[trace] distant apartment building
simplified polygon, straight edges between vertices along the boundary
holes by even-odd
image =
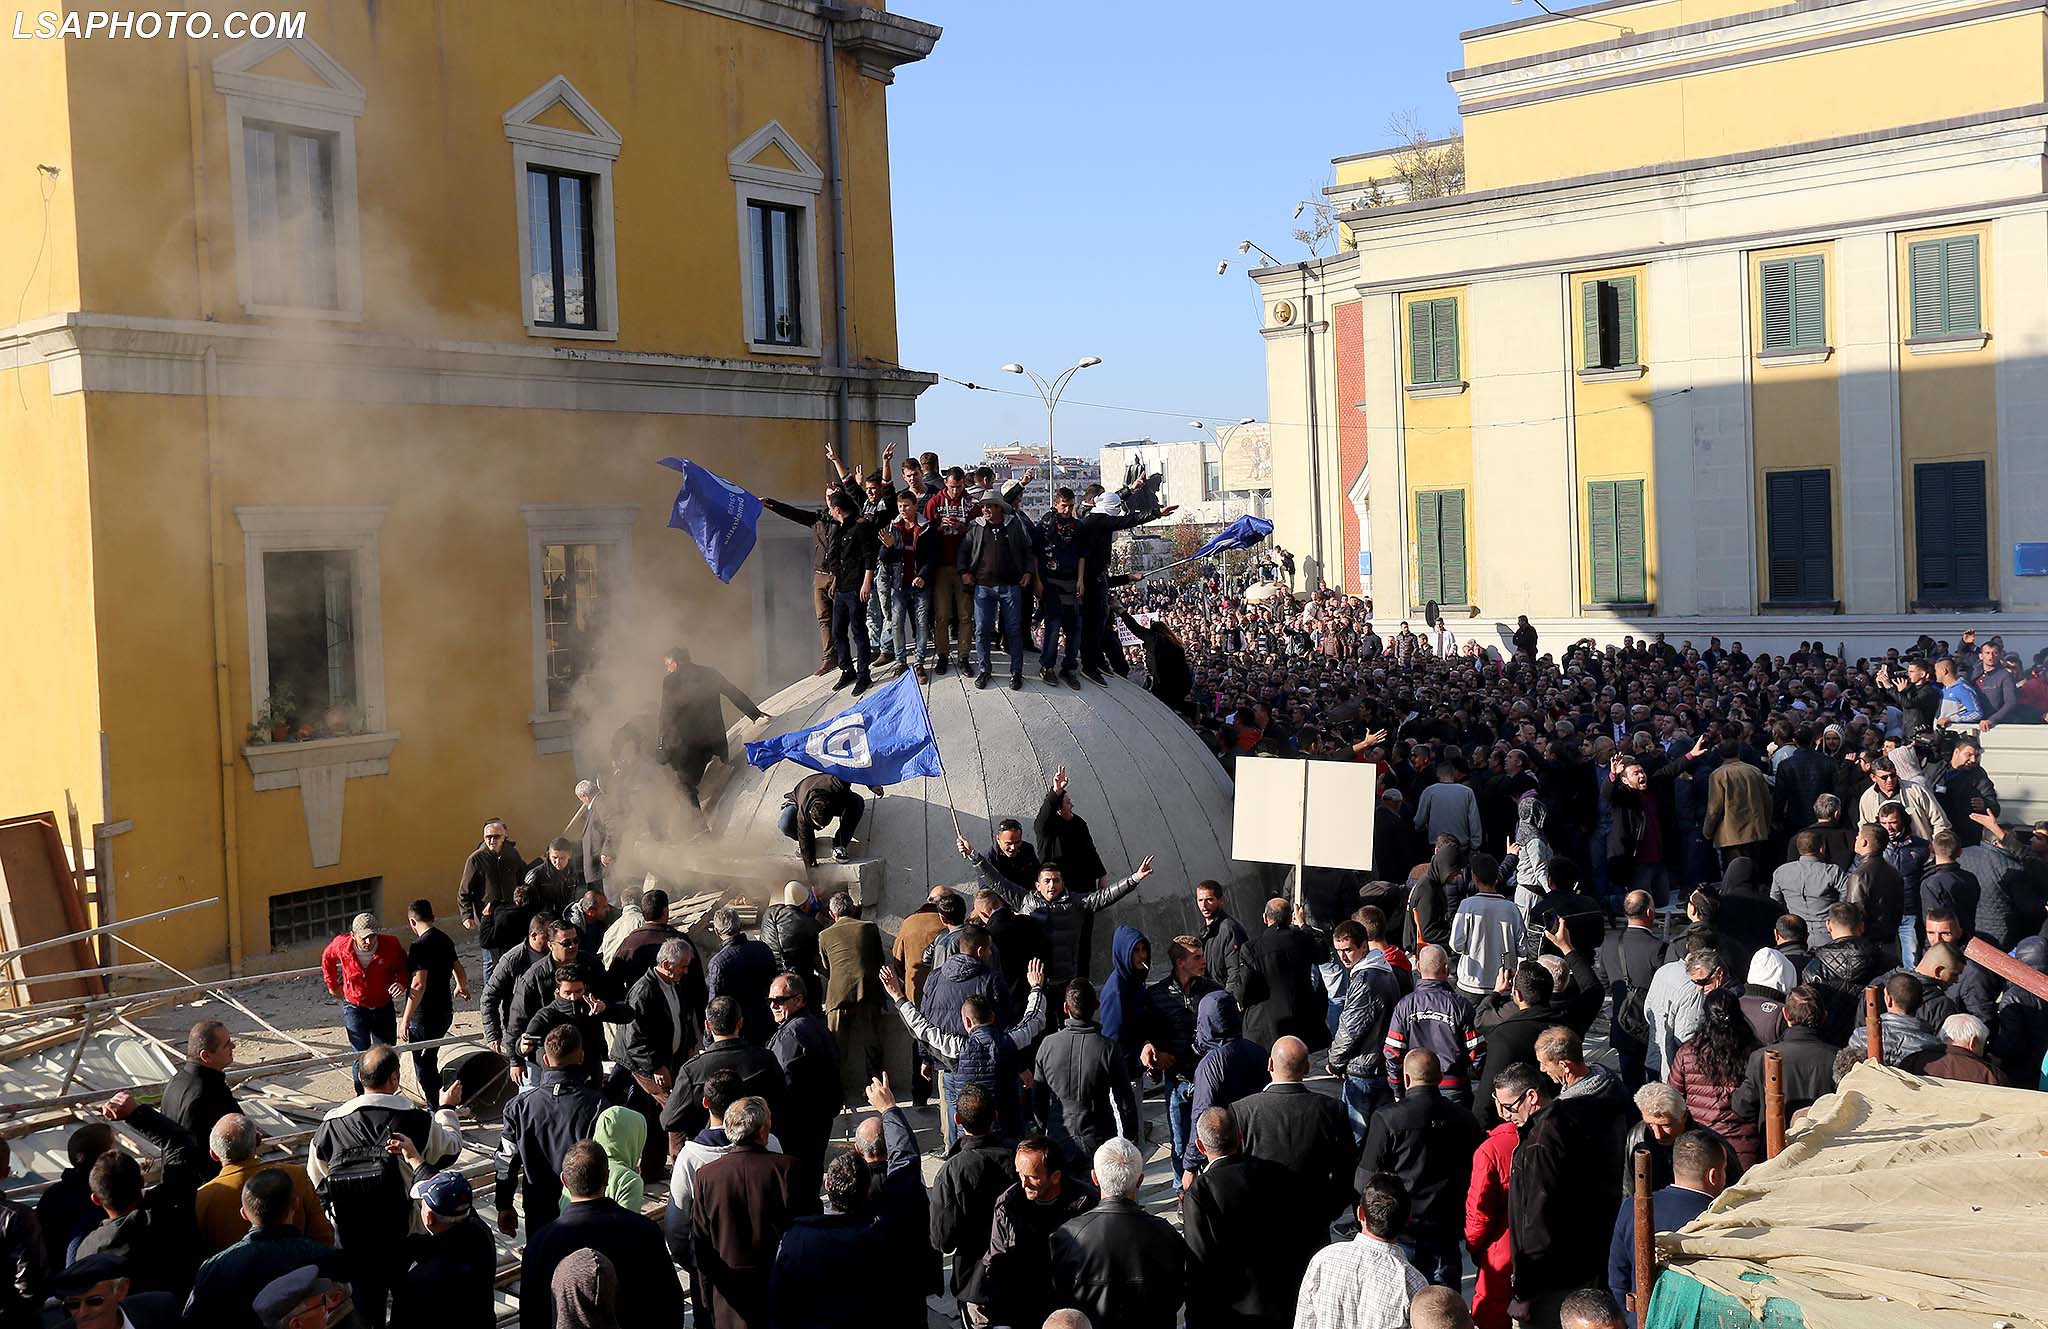
[[[1049,509],[1053,484],[1051,474],[1056,469],[1058,486],[1073,488],[1078,498],[1091,485],[1099,481],[1100,469],[1094,460],[1076,457],[1058,457],[1056,468],[1049,467],[1044,448],[1015,443],[983,448],[982,463],[996,470],[999,485],[1006,485],[1031,473],[1033,477],[1026,486],[1021,501],[1026,513],[1037,515]]]
[[[1264,423],[1255,423],[1224,430],[1223,444],[1204,440],[1177,441],[1133,440],[1103,447],[1099,465],[1106,484],[1119,484],[1134,460],[1142,460],[1147,474],[1162,474],[1161,503],[1179,508],[1159,525],[1219,526],[1244,515],[1269,516],[1272,505],[1272,461],[1269,431]]]

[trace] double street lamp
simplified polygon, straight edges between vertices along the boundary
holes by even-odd
[[[1036,388],[1046,408],[1047,416],[1046,439],[1047,470],[1049,493],[1057,489],[1057,457],[1054,447],[1054,418],[1057,405],[1072,376],[1080,370],[1098,365],[1102,362],[1099,356],[1085,356],[1050,380],[1018,363],[1009,363],[1002,366],[1002,371],[1027,377]]]

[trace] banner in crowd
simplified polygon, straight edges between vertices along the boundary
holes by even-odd
[[[1225,550],[1250,548],[1270,536],[1274,528],[1270,520],[1248,515],[1235,520],[1214,535],[1193,554],[1190,558],[1202,558]]]
[[[852,784],[882,786],[921,776],[936,777],[944,775],[939,751],[922,693],[913,674],[906,673],[827,721],[813,727],[746,744],[747,759],[754,767],[766,769],[785,759],[841,778]]]
[[[681,473],[683,478],[666,525],[687,531],[698,545],[713,573],[728,584],[750,553],[756,543],[756,525],[763,506],[756,496],[694,462],[669,456],[658,463]]]

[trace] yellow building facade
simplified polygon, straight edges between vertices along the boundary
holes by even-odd
[[[21,609],[0,655],[8,682],[0,807],[16,813],[61,806],[66,789],[102,824],[118,916],[217,897],[226,903],[133,934],[174,963],[261,965],[313,941],[358,906],[394,917],[417,895],[446,907],[483,818],[502,816],[532,858],[577,807],[570,789],[620,724],[652,716],[663,650],[678,643],[748,686],[786,682],[817,660],[806,531],[769,519],[745,571],[720,586],[686,535],[665,528],[677,478],[658,459],[685,456],[756,492],[816,503],[835,438],[852,462],[904,441],[927,376],[897,365],[886,94],[894,69],[929,53],[939,30],[870,8],[832,22],[784,0],[627,0],[588,8],[571,27],[547,0],[396,6],[334,0],[309,6],[304,32],[250,39],[12,41],[0,57],[0,287],[23,296],[20,317],[0,334],[0,571]]]
[[[1657,630],[1704,647],[1710,634],[1764,648],[1814,635],[1868,649],[1934,629],[1915,615],[1996,613],[2008,640],[2048,631],[2048,577],[2034,575],[2048,537],[2048,156],[2048,4],[1974,0],[1824,0],[1767,7],[1735,0],[1613,0],[1464,34],[1465,66],[1449,75],[1462,111],[1466,193],[1352,208],[1340,216],[1354,247],[1324,264],[1331,306],[1359,301],[1365,368],[1361,408],[1369,419],[1372,590],[1380,618],[1408,617],[1433,598],[1463,616],[1508,623],[1526,612],[1550,641]],[[1341,164],[1333,192],[1357,199],[1362,157]],[[1269,317],[1292,283],[1278,268],[1261,280]]]

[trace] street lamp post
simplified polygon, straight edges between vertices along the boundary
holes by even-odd
[[[1080,370],[1098,365],[1102,362],[1098,356],[1085,356],[1061,372],[1049,382],[1041,375],[1016,362],[1002,365],[1002,371],[1027,377],[1034,385],[1046,407],[1047,415],[1046,444],[1048,487],[1050,493],[1057,489],[1057,456],[1054,447],[1054,418],[1057,405],[1072,376]]]
[[[1230,520],[1228,490],[1222,488],[1222,472],[1223,456],[1231,436],[1238,430],[1255,422],[1254,417],[1245,417],[1233,423],[1217,429],[1199,420],[1188,420],[1190,427],[1208,432],[1217,440],[1219,448],[1218,471],[1219,490],[1222,494],[1222,512],[1223,524],[1227,525]],[[1227,585],[1229,559],[1226,550],[1220,560]]]

